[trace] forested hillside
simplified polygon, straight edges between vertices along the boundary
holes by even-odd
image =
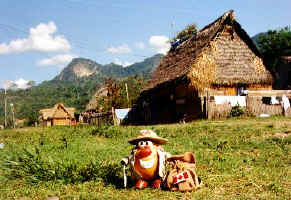
[[[16,119],[25,119],[27,124],[31,124],[38,119],[40,109],[52,107],[55,103],[64,103],[66,106],[75,107],[78,113],[85,110],[86,105],[92,97],[93,94],[105,83],[105,79],[109,77],[119,85],[120,91],[120,97],[125,99],[120,101],[120,106],[127,104],[125,92],[124,83],[128,83],[130,95],[130,103],[132,103],[140,90],[141,90],[146,79],[151,76],[152,72],[158,65],[162,57],[160,54],[151,57],[146,59],[142,62],[136,63],[126,68],[112,63],[107,65],[101,65],[88,59],[81,58],[75,59],[57,76],[53,80],[45,81],[38,85],[25,90],[19,89],[8,90],[7,95],[7,113],[8,123],[12,124],[12,116],[10,104],[13,104],[14,111]],[[0,93],[0,125],[4,123],[4,92],[3,89]]]

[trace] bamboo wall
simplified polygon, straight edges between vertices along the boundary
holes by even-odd
[[[262,100],[263,96],[247,96],[246,100],[246,104],[245,111],[246,109],[248,115],[253,116],[258,116],[261,114],[278,115],[282,115],[290,117],[291,115],[291,107],[286,110],[288,111],[284,111],[283,107],[279,104],[272,105],[266,104],[264,104]],[[207,109],[205,112],[207,112],[207,119],[213,119],[224,118],[228,117],[231,111],[232,107],[230,104],[224,104],[216,105],[214,101],[212,100],[208,100]]]
[[[212,89],[211,90],[209,95],[213,95],[211,96],[218,95],[228,96],[227,95],[233,96],[237,95],[237,88],[235,87],[216,87]]]
[[[253,84],[254,85],[249,85],[247,88],[247,90],[250,90],[255,91],[253,90],[258,91],[265,91],[272,90],[272,85],[267,85]]]
[[[213,86],[209,91],[209,95],[212,96],[220,95],[227,96],[234,96],[238,95],[237,93],[238,87],[236,86],[224,86],[226,87],[220,86],[222,87]],[[257,84],[254,84],[250,85],[245,85],[245,90],[258,91],[267,91],[272,90],[272,86],[270,85],[263,85]]]
[[[284,111],[281,105],[281,104],[270,105],[262,103],[262,96],[248,96],[246,102],[247,100],[247,109],[250,115],[259,116],[257,115],[263,114],[276,115],[280,115],[291,116],[291,111],[290,107],[285,113]]]
[[[210,119],[215,119],[224,118],[228,117],[232,108],[233,107],[229,104],[222,104],[216,105],[214,101],[210,101],[208,104],[207,118]]]
[[[47,127],[51,127],[52,125],[52,121],[50,120],[48,120],[44,122],[44,125]]]
[[[71,120],[69,119],[62,118],[60,119],[53,119],[53,123],[54,127],[56,125],[71,125]]]

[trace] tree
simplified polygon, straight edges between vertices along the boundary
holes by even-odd
[[[145,80],[144,78],[139,76],[134,76],[136,77],[128,77],[124,79],[120,80],[114,80],[110,78],[106,79],[103,87],[106,88],[107,92],[107,96],[97,96],[97,105],[96,109],[99,111],[110,111],[112,107],[117,108],[125,108],[130,107],[135,104],[139,96],[141,91],[145,84]],[[125,84],[127,84],[128,88],[129,98],[129,102],[127,99],[127,94]]]
[[[291,55],[291,30],[288,26],[277,30],[270,30],[265,34],[260,35],[258,39],[258,44],[259,48],[265,59],[273,70],[277,65],[281,56],[284,55]]]
[[[182,31],[178,32],[176,36],[170,41],[173,42],[174,42],[178,40],[183,40],[188,38],[193,35],[194,35],[198,32],[197,25],[195,24],[190,24],[186,26]]]

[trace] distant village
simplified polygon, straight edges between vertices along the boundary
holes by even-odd
[[[270,70],[269,63],[263,56],[254,42],[235,18],[234,10],[230,10],[210,24],[198,31],[191,32],[171,42],[171,48],[161,61],[159,65],[140,94],[135,104],[125,108],[113,107],[105,109],[97,108],[101,98],[105,102],[109,95],[109,88],[103,87],[97,91],[82,113],[76,114],[75,108],[69,107],[60,102],[50,108],[39,110],[41,126],[48,127],[58,125],[71,125],[90,124],[99,125],[109,122],[116,125],[125,124],[151,124],[174,123],[184,123],[198,119],[215,119],[244,114],[249,116],[264,117],[275,115],[291,116],[290,102],[291,94],[289,86],[291,82],[291,53],[279,55],[279,60],[275,72]],[[126,90],[128,99],[128,91]]]

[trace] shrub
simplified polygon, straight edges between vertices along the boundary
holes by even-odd
[[[181,31],[177,33],[177,35],[170,41],[172,42],[176,41],[178,39],[182,39],[191,37],[191,36],[196,34],[198,32],[197,25],[195,24],[190,24],[188,25]]]
[[[239,105],[238,104],[232,108],[229,115],[231,116],[229,117],[237,117],[241,116],[245,114],[245,110]]]

